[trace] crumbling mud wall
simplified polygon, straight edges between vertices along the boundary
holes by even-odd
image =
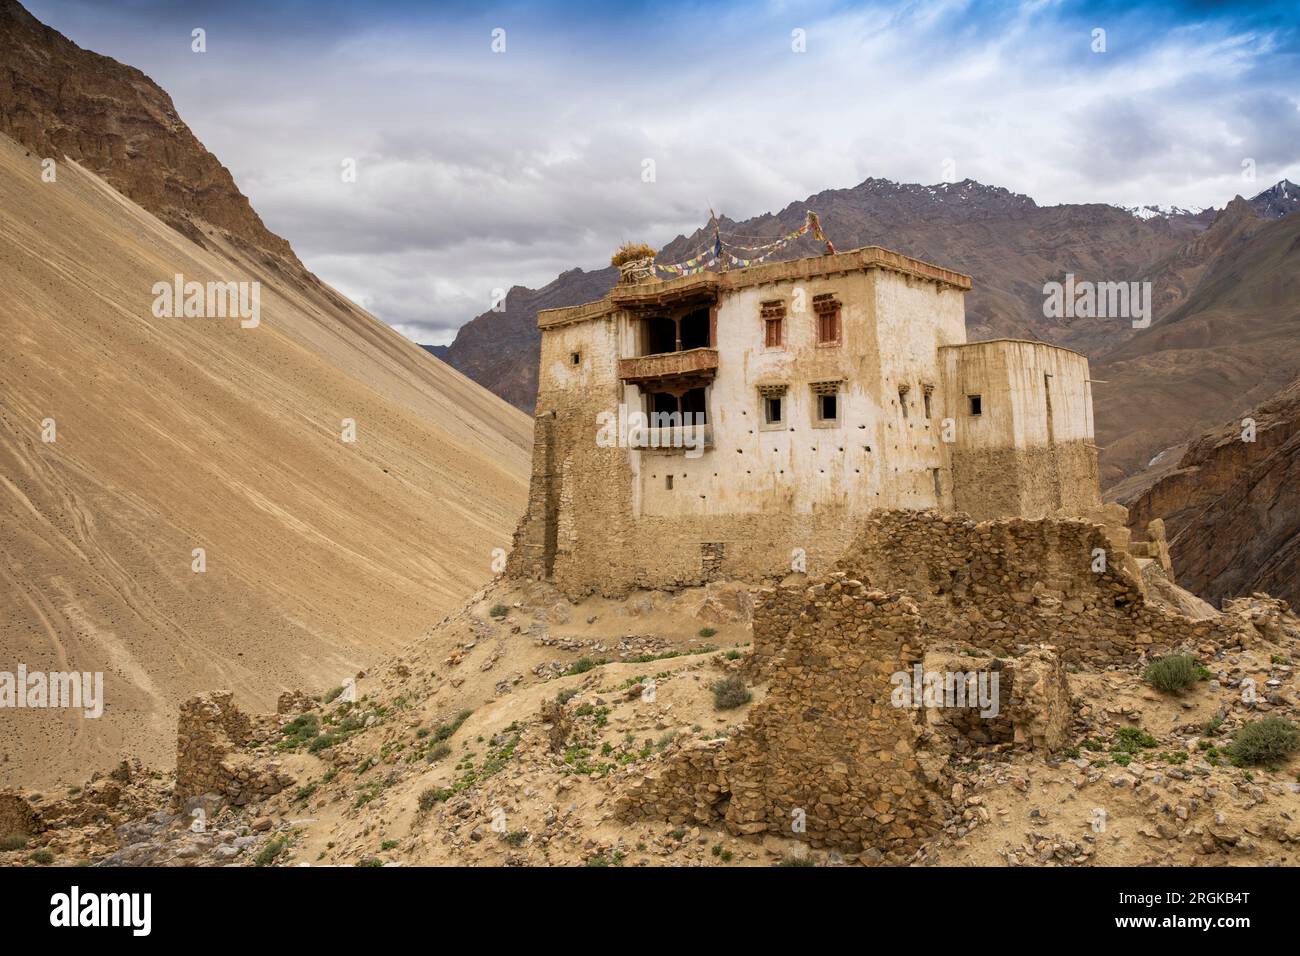
[[[181,705],[178,723],[177,766],[174,799],[179,806],[192,798],[214,792],[237,806],[257,802],[278,792],[295,781],[282,771],[276,761],[261,762],[245,749],[257,739],[259,727],[234,705],[232,692],[221,691],[192,698]]]
[[[670,754],[660,772],[634,783],[616,808],[622,818],[722,824],[735,834],[775,833],[863,855],[868,862],[905,862],[920,844],[940,830],[952,814],[946,768],[950,754],[970,749],[965,739],[975,732],[977,742],[1000,740],[1049,753],[1063,744],[1072,717],[1065,671],[1053,648],[1037,648],[1014,660],[976,659],[953,652],[926,654],[926,624],[920,606],[904,593],[887,594],[838,572],[797,591],[803,602],[777,653],[765,663],[768,697],[751,711],[749,722],[730,739],[691,744]],[[966,711],[904,703],[897,697],[900,675],[911,675],[916,665],[1000,672],[997,714],[977,729]]]
[[[751,675],[768,681],[768,695],[734,737],[671,751],[660,772],[635,783],[618,803],[622,818],[723,823],[735,834],[780,833],[812,843],[862,853],[868,862],[903,862],[951,816],[945,767],[950,757],[980,746],[1003,745],[1050,754],[1066,744],[1073,714],[1065,662],[1113,663],[1180,649],[1203,650],[1245,644],[1250,631],[1268,627],[1270,607],[1196,620],[1148,603],[1132,557],[1118,548],[1104,526],[1074,519],[1003,519],[985,522],[934,512],[881,512],[867,519],[855,542],[830,575],[800,585],[761,589],[755,603]],[[995,712],[982,714],[960,701],[902,703],[894,694],[901,675],[913,672],[999,675]]]
[[[1234,617],[1194,620],[1148,601],[1140,572],[1129,553],[1118,548],[1103,526],[1082,519],[1005,519],[977,522],[965,516],[923,512],[880,512],[863,521],[858,539],[840,560],[838,567],[858,579],[885,590],[904,589],[923,607],[929,639],[1001,654],[1013,654],[1019,645],[1053,644],[1067,662],[1134,662],[1141,657],[1171,652],[1183,644],[1225,646],[1241,640],[1242,622]],[[761,595],[755,609],[755,643],[769,652],[780,643],[784,611],[777,607],[770,616]]]
[[[676,753],[660,775],[639,781],[619,805],[623,816],[713,822],[721,819],[734,834],[783,833],[805,838],[814,846],[833,846],[856,851],[877,846],[888,858],[902,853],[939,829],[946,815],[942,794],[943,759],[925,754],[920,740],[925,728],[912,711],[891,705],[891,675],[919,660],[921,620],[917,605],[904,595],[888,595],[843,578],[809,588],[810,600],[788,636],[783,655],[772,661],[768,698],[752,710],[748,724],[731,739]]]

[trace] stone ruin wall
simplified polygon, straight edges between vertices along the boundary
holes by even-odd
[[[618,802],[621,818],[723,824],[735,834],[777,833],[861,854],[867,862],[904,862],[953,814],[945,768],[949,757],[979,744],[1000,742],[1049,754],[1066,744],[1073,714],[1065,661],[1102,665],[1178,649],[1242,643],[1244,623],[1233,617],[1200,623],[1148,604],[1128,556],[1113,549],[1104,527],[1083,521],[1007,519],[985,523],[932,512],[886,512],[870,518],[838,571],[809,583],[761,590],[756,602],[750,676],[768,681],[768,697],[752,709],[748,722],[733,737],[668,752],[660,772],[637,783]],[[997,719],[977,726],[968,710],[893,707],[891,676],[919,662],[928,670],[1001,671],[1003,707]],[[1105,572],[1093,572],[1094,548],[1111,549]],[[791,828],[796,809],[806,813],[806,833]]]
[[[260,763],[244,750],[267,730],[234,706],[232,692],[221,691],[192,698],[181,705],[178,723],[177,764],[174,803],[182,806],[189,800],[210,793],[217,794],[238,806],[262,800],[293,784],[293,779],[280,771],[279,764],[273,761]]]

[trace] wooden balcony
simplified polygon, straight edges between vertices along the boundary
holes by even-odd
[[[620,359],[618,373],[622,381],[640,386],[643,390],[656,391],[680,391],[702,386],[712,382],[718,367],[718,351],[713,348],[697,348],[687,350]]]

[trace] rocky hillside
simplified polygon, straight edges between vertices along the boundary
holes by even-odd
[[[1132,526],[1139,529],[1156,516],[1165,520],[1178,582],[1216,604],[1229,597],[1264,591],[1300,603],[1300,383],[1299,379],[1277,396],[1240,416],[1255,420],[1254,442],[1245,442],[1240,418],[1196,439],[1178,460],[1175,467],[1129,503]]]
[[[78,48],[5,0],[0,9],[0,334],[0,658],[29,670],[102,672],[105,709],[97,719],[72,709],[8,709],[0,723],[0,782],[46,783],[117,763],[124,752],[160,764],[174,754],[177,705],[196,691],[231,686],[245,706],[267,708],[286,687],[337,680],[409,641],[491,574],[492,548],[506,546],[524,501],[532,433],[526,416],[420,349],[304,271],[284,241],[267,231],[223,169],[176,116],[167,97],[139,72]],[[198,283],[240,283],[257,292],[258,322],[157,310],[155,285],[177,276]]]
[[[176,773],[126,762],[82,787],[0,794],[0,864],[90,861],[118,865],[820,866],[902,864],[1025,866],[1296,865],[1300,834],[1300,755],[1263,756],[1241,746],[1263,720],[1296,721],[1300,621],[1280,602],[1259,596],[1192,621],[1142,597],[1121,563],[1098,577],[1087,549],[1101,532],[1079,523],[968,523],[945,515],[885,518],[882,527],[914,529],[924,547],[897,569],[890,549],[857,558],[868,583],[842,572],[755,591],[739,583],[571,602],[547,585],[499,580],[482,589],[408,648],[365,669],[352,693],[284,693],[274,714],[247,715],[223,692],[196,697],[181,709]],[[892,695],[904,657],[926,667],[998,670],[1005,710],[986,720],[958,707],[901,708]],[[1203,665],[1178,689],[1159,690],[1143,677],[1148,656],[1172,647]],[[838,815],[871,830],[865,836],[818,832]],[[932,561],[964,569],[957,583],[923,573]],[[892,774],[898,789],[879,790],[851,775]],[[800,638],[816,641],[820,653],[785,657],[783,650]],[[811,790],[786,799],[777,791],[786,777]],[[664,782],[695,781],[679,798]],[[955,566],[948,542],[965,541]],[[864,812],[841,813],[849,801],[864,803]],[[806,831],[789,825],[804,810]]]
[[[1103,466],[1103,485],[1140,472],[1164,449],[1193,439],[1224,421],[1244,416],[1251,407],[1272,397],[1300,374],[1300,216],[1259,220],[1240,197],[1225,209],[1201,238],[1161,266],[1191,288],[1185,300],[1167,316],[1115,348],[1093,357],[1095,419]]]
[[[31,16],[16,0],[0,1],[0,130],[42,157],[67,157],[97,174],[116,189],[202,246],[208,226],[221,229],[236,241],[302,269],[287,241],[269,231],[235,184],[228,170],[202,145],[178,115],[170,97],[141,71],[81,48]]]

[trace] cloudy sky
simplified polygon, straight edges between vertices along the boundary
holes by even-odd
[[[417,342],[449,343],[458,325],[489,308],[493,288],[544,284],[569,267],[600,268],[625,238],[662,244],[703,224],[709,205],[737,219],[772,211],[826,188],[849,187],[870,176],[932,184],[949,172],[1030,195],[1040,203],[1083,202],[1220,206],[1235,194],[1250,195],[1284,177],[1300,182],[1300,29],[1293,3],[1078,4],[1061,2],[767,3],[450,3],[214,0],[210,2],[23,0],[35,15],[85,47],[139,67],[167,90],[196,135],[227,165],[269,227],[287,238],[310,269]],[[206,53],[191,51],[194,28],[206,31]],[[343,181],[346,160],[355,160],[355,182]]]

